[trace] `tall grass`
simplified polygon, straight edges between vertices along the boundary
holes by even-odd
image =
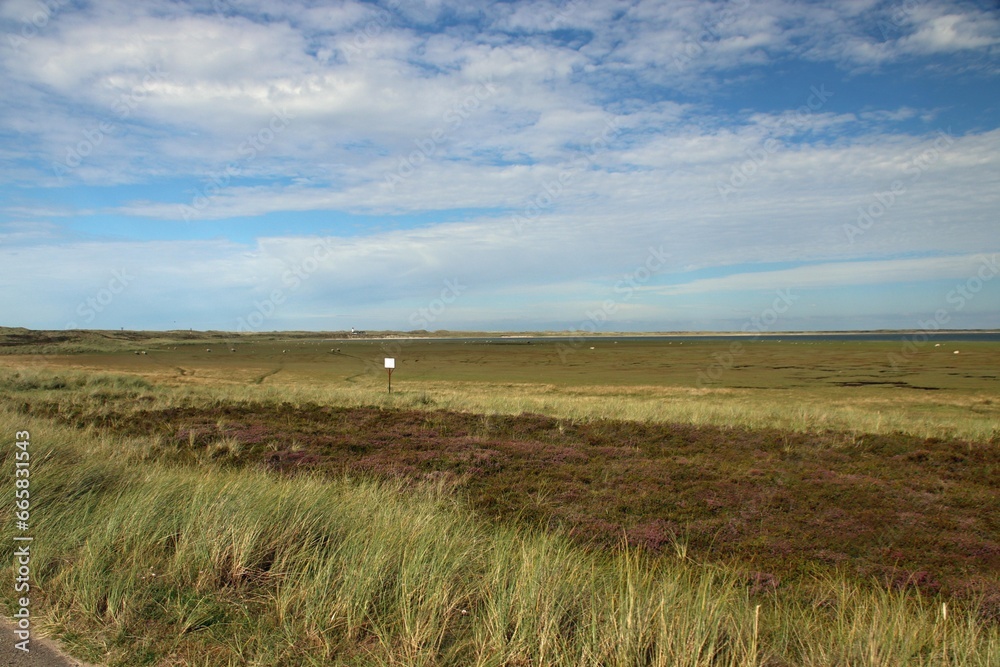
[[[481,526],[444,488],[427,486],[409,488],[348,479],[278,478],[259,472],[228,473],[137,463],[121,443],[32,424],[33,446],[46,451],[33,466],[36,584],[44,593],[46,613],[59,630],[93,636],[115,664],[135,664],[137,653],[192,664],[203,655],[215,656],[210,664],[321,664],[326,660],[354,658],[376,664],[574,664],[587,655],[612,664],[640,664],[644,652],[676,656],[681,645],[702,647],[703,657],[691,664],[712,664],[721,657],[737,665],[741,649],[740,597],[724,576],[682,565],[659,573],[633,554],[618,558],[584,554],[559,537]],[[686,611],[700,606],[711,612],[704,626],[691,626]],[[1,428],[26,427],[5,413]]]
[[[819,582],[813,592],[791,591],[758,604],[725,568],[700,565],[679,557],[654,559],[635,551],[589,552],[556,535],[482,522],[469,512],[455,491],[439,484],[405,485],[344,478],[282,477],[263,472],[156,463],[140,442],[65,428],[0,410],[0,432],[32,429],[32,597],[36,619],[84,657],[114,665],[479,665],[671,665],[748,667],[762,665],[1000,665],[1000,631],[977,621],[971,610],[955,610],[945,620],[920,600],[838,579]],[[12,525],[2,526],[3,600],[13,603]],[[4,470],[12,469],[12,450],[3,448]]]
[[[969,614],[949,615],[947,603],[931,604],[914,604],[914,600],[882,589],[865,589],[857,585],[827,577],[821,584],[826,596],[811,603],[800,600],[776,606],[767,616],[770,627],[767,631],[775,653],[796,656],[796,663],[807,667],[833,665],[938,665],[987,667],[1000,661],[1000,638],[995,625],[988,627]],[[906,663],[899,663],[902,656],[908,656]]]

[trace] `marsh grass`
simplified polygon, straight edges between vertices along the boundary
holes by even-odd
[[[874,392],[843,398],[829,393],[691,388],[589,386],[569,388],[534,384],[516,385],[469,382],[457,383],[412,383],[397,381],[391,396],[376,384],[343,388],[274,383],[263,387],[220,385],[210,387],[186,386],[179,389],[173,401],[196,400],[209,395],[230,401],[351,406],[463,411],[479,414],[517,415],[527,413],[584,421],[610,417],[627,421],[708,425],[757,429],[771,428],[805,432],[832,430],[859,433],[903,433],[924,437],[956,437],[981,442],[1000,439],[1000,421],[992,412],[978,413],[973,409],[982,399],[956,397],[951,400],[888,396]]]
[[[589,551],[557,534],[478,520],[455,489],[444,483],[390,483],[344,477],[280,476],[253,469],[230,471],[207,460],[186,466],[155,461],[139,439],[60,426],[2,409],[0,431],[32,430],[33,612],[41,628],[64,639],[80,656],[112,665],[160,664],[211,665],[671,665],[748,667],[762,665],[976,665],[1000,665],[1000,631],[981,621],[973,608],[956,607],[943,619],[937,605],[913,596],[831,576],[803,588],[776,592],[754,600],[732,569],[695,563],[681,556],[655,558],[635,550]],[[12,525],[5,521],[1,531],[4,563],[12,563]],[[12,568],[5,565],[1,584],[8,607],[13,603]],[[10,469],[13,449],[3,448],[3,464]]]
[[[24,368],[0,373],[0,396],[6,391],[10,398],[23,398],[26,391],[35,400],[75,404],[91,412],[102,409],[146,409],[230,403],[307,404],[457,411],[488,415],[542,414],[563,419],[585,421],[612,417],[628,421],[706,425],[757,429],[772,428],[802,432],[837,431],[881,434],[902,433],[923,437],[958,438],[981,442],[1000,441],[1000,401],[978,396],[902,395],[881,390],[860,391],[848,396],[829,390],[805,391],[597,385],[566,387],[552,385],[469,382],[395,382],[392,395],[375,378],[346,387],[302,382],[270,382],[261,386],[203,380],[181,384],[164,383],[138,375],[96,373],[70,369]]]
[[[952,355],[953,343],[922,347],[902,364],[890,364],[890,355],[899,352],[899,343],[834,341],[811,343],[768,339],[745,343],[731,365],[718,365],[730,348],[729,342],[688,341],[684,344],[594,339],[596,350],[578,349],[563,359],[556,342],[540,340],[531,345],[496,345],[458,340],[348,340],[333,342],[293,333],[242,336],[220,332],[32,332],[0,328],[0,367],[5,375],[36,376],[40,390],[58,391],[57,384],[74,375],[120,373],[153,384],[155,389],[132,388],[161,405],[214,400],[458,410],[483,414],[537,413],[579,421],[604,418],[804,431],[830,430],[885,434],[897,431],[923,437],[957,437],[982,442],[1000,438],[1000,399],[996,393],[1000,346],[993,342],[961,343],[962,355]],[[387,394],[382,356],[399,357],[392,395]],[[90,387],[94,399],[114,393],[114,388]],[[718,369],[718,379],[704,383],[704,369]],[[38,345],[56,345],[51,354],[32,348]],[[72,348],[81,345],[97,346],[92,353]]]

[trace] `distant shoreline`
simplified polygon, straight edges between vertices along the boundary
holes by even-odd
[[[752,332],[595,332],[545,332],[510,334],[487,332],[454,332],[419,335],[408,334],[354,335],[324,338],[329,341],[360,340],[429,340],[474,339],[521,340],[584,338],[595,339],[606,338],[610,339],[617,338],[765,338],[772,339],[784,337],[834,337],[855,338],[869,336],[884,336],[889,337],[926,335],[936,337],[953,335],[960,336],[1000,336],[1000,330],[945,330],[929,331],[917,329],[912,330],[832,331]]]
[[[394,340],[495,339],[499,340],[635,338],[753,338],[774,339],[784,337],[817,337],[838,338],[920,336],[938,337],[945,336],[1000,336],[1000,329],[945,329],[939,330],[899,329],[810,331],[638,331],[519,331],[515,332],[446,330],[436,331],[406,331],[376,330],[353,333],[349,331],[305,331],[299,330],[242,332],[218,330],[154,330],[102,329],[42,330],[0,326],[0,343],[27,342],[27,338],[41,342],[64,342],[91,337],[116,340],[136,340],[160,338],[202,340],[210,338],[237,339],[262,339],[309,338],[329,341]]]
[[[466,336],[506,338],[574,337],[579,336],[602,337],[663,337],[682,336],[686,337],[709,336],[748,336],[755,337],[833,335],[853,336],[858,335],[889,335],[927,333],[936,335],[945,334],[1000,334],[1000,330],[945,330],[929,331],[918,329],[911,330],[869,330],[847,331],[799,331],[757,332],[725,331],[657,332],[598,332],[594,333],[579,331],[526,333],[522,334],[508,334],[489,332],[452,332],[448,334],[416,336],[406,335],[411,338],[445,338],[455,336]]]

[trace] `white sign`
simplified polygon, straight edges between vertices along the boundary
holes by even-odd
[[[385,358],[385,368],[390,369],[394,369],[395,365],[395,359],[393,358]]]

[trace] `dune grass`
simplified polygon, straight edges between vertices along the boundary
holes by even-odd
[[[637,554],[605,555],[583,553],[561,538],[508,527],[484,528],[444,487],[390,485],[349,479],[281,478],[254,471],[199,470],[140,461],[125,443],[16,419],[17,428],[30,427],[38,456],[33,467],[35,585],[40,592],[47,626],[89,655],[116,664],[380,664],[430,665],[605,664],[746,664],[751,611],[745,596],[721,572],[680,562],[657,565]],[[7,413],[0,415],[0,429],[9,430],[16,424]],[[4,549],[10,563],[11,530],[5,526]]]
[[[275,475],[258,469],[226,470],[206,460],[184,466],[162,456],[158,444],[86,428],[78,430],[0,408],[0,432],[32,430],[32,597],[36,623],[68,644],[79,656],[113,665],[599,665],[782,666],[1000,665],[1000,630],[971,603],[942,613],[943,603],[833,575],[804,586],[753,596],[731,569],[692,562],[678,543],[673,556],[654,557],[632,549],[588,550],[555,533],[478,520],[458,491],[442,483],[378,482],[361,478]],[[70,391],[81,400],[178,400],[176,393],[117,376],[62,378],[66,385],[54,388],[44,376],[20,379],[34,396]],[[6,521],[0,530],[4,563],[12,563],[13,525]],[[7,607],[13,605],[13,569],[7,564],[0,579]],[[3,448],[3,469],[12,470],[12,448]]]

